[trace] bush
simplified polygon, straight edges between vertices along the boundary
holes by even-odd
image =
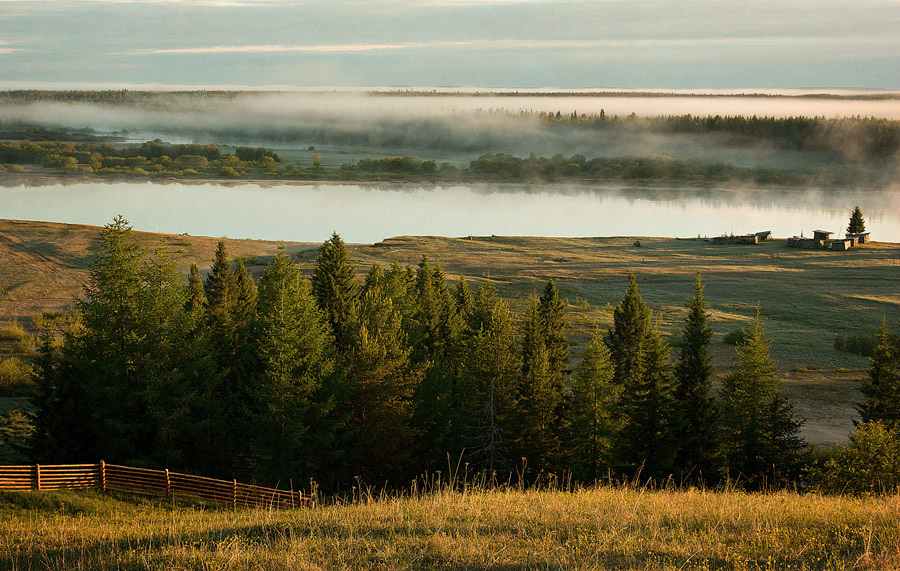
[[[5,340],[18,341],[24,338],[27,334],[23,327],[15,321],[5,326],[0,327],[0,340]]]
[[[850,353],[868,357],[873,357],[876,346],[875,336],[850,333],[843,335],[839,334],[835,336],[833,348],[837,351]]]
[[[849,446],[837,448],[826,462],[818,475],[819,485],[824,491],[844,493],[886,493],[894,491],[900,486],[900,430],[892,430],[879,421],[872,421],[858,426]]]
[[[726,345],[736,346],[742,343],[745,339],[747,335],[746,331],[742,329],[738,329],[730,332],[724,335],[723,339],[723,343],[728,344]]]
[[[33,378],[34,370],[29,364],[15,357],[11,357],[0,360],[0,388],[8,388],[21,386],[25,386],[33,384]]]

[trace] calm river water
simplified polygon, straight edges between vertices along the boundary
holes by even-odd
[[[275,186],[198,184],[108,183],[54,184],[31,186],[26,184],[0,187],[0,218],[103,225],[122,213],[137,230],[241,238],[320,242],[337,230],[347,242],[370,243],[401,235],[667,236],[692,237],[771,230],[774,236],[811,235],[816,228],[842,235],[853,207],[859,204],[875,241],[900,242],[900,199],[893,194],[714,189],[660,189],[620,186],[557,186],[485,185],[437,187],[335,184],[279,185]]]

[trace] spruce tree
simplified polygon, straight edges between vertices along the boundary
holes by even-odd
[[[344,467],[346,475],[363,477],[367,482],[399,482],[409,474],[415,433],[411,421],[414,408],[413,396],[421,380],[422,370],[410,362],[410,349],[401,326],[403,317],[394,309],[392,299],[380,291],[369,290],[361,299],[357,310],[351,314],[352,319],[346,325],[346,346],[338,361],[342,391],[337,409],[347,415],[347,429],[341,436],[341,444],[346,455]]]
[[[871,359],[867,378],[863,382],[861,389],[867,401],[859,409],[863,422],[879,421],[885,425],[888,430],[900,430],[900,338],[889,331],[886,320],[883,319],[880,328],[875,337],[876,341],[876,349]]]
[[[328,465],[323,460],[333,443],[326,421],[331,406],[326,381],[334,366],[326,319],[317,305],[308,282],[302,278],[299,268],[285,255],[282,248],[264,272],[259,287],[259,312],[253,328],[252,343],[254,354],[260,365],[250,390],[252,412],[248,428],[254,439],[253,451],[261,470],[261,474],[272,482],[283,481],[289,477],[303,480],[317,475],[316,464]]]
[[[185,309],[190,313],[194,315],[198,315],[206,311],[207,306],[207,302],[203,284],[201,277],[199,268],[196,263],[192,263],[190,267],[188,281],[188,297]]]
[[[846,234],[848,235],[853,234],[861,233],[865,232],[865,222],[859,206],[856,206],[851,214]]]
[[[528,465],[532,470],[554,472],[562,469],[560,418],[564,396],[557,372],[552,370],[546,325],[541,315],[541,306],[537,299],[533,298],[523,322],[520,335],[522,366],[520,376],[515,421],[512,431],[520,456],[528,458]]]
[[[345,330],[348,323],[353,319],[358,299],[358,287],[356,283],[356,268],[351,262],[344,242],[336,232],[320,246],[312,279],[313,290],[320,308],[325,312],[337,346],[340,350],[346,347]]]
[[[622,388],[613,382],[613,371],[609,351],[600,334],[596,332],[586,348],[582,363],[572,380],[572,403],[570,415],[572,436],[570,443],[573,470],[577,479],[583,482],[596,482],[603,477],[612,466],[613,458],[612,454],[622,422],[618,401]]]
[[[460,317],[464,325],[468,323],[471,314],[473,310],[474,302],[468,283],[464,276],[460,276],[457,286],[454,288],[453,297],[457,313]]]
[[[614,367],[614,381],[618,384],[623,386],[638,382],[642,376],[641,362],[644,345],[649,335],[651,327],[651,311],[643,301],[639,292],[634,274],[630,274],[628,288],[624,297],[614,310],[614,323],[608,334],[611,361]]]
[[[722,447],[725,465],[732,480],[744,482],[748,488],[760,488],[767,483],[772,484],[790,475],[799,465],[805,446],[798,433],[802,424],[793,417],[792,406],[780,389],[776,366],[770,355],[768,342],[757,308],[757,314],[743,342],[736,347],[737,355],[733,370],[725,379],[720,397],[722,405]]]
[[[565,332],[566,324],[566,309],[564,301],[560,299],[559,291],[551,278],[546,285],[544,291],[539,300],[542,326],[544,330],[545,342],[548,352],[549,365],[551,373],[554,377],[554,381],[560,388],[564,385],[569,374],[569,342]]]
[[[618,451],[619,465],[630,475],[640,474],[641,478],[665,478],[671,474],[677,447],[674,429],[674,406],[672,395],[673,374],[670,360],[670,350],[657,326],[653,326],[646,338],[640,356],[640,375],[636,381],[624,385],[620,402],[625,420],[620,436]]]
[[[701,275],[698,271],[694,287],[694,295],[689,301],[683,329],[683,341],[678,362],[675,367],[675,388],[674,393],[677,421],[677,439],[679,447],[675,466],[681,473],[682,481],[715,481],[718,473],[718,417],[715,403],[710,393],[713,371],[710,364],[709,345],[712,334],[709,324],[708,304],[703,298],[704,288]]]
[[[468,320],[465,347],[465,360],[458,384],[458,402],[466,426],[460,426],[466,437],[466,448],[474,465],[490,472],[502,469],[512,469],[518,459],[510,456],[510,449],[515,437],[511,432],[511,424],[518,401],[517,382],[520,365],[514,332],[507,304],[496,297],[496,291],[490,284],[480,287],[474,299],[472,310]]]

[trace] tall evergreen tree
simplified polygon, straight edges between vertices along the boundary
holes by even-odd
[[[769,345],[758,311],[750,330],[737,348],[737,358],[732,372],[726,377],[721,394],[722,410],[722,446],[725,463],[730,477],[745,482],[748,487],[757,488],[789,475],[799,464],[805,445],[799,434],[802,423],[794,418],[790,401],[781,393],[775,362],[770,358]]]
[[[614,324],[608,335],[608,342],[610,349],[611,361],[614,367],[614,381],[621,386],[639,382],[642,374],[642,356],[644,345],[650,333],[651,325],[651,311],[643,301],[639,292],[634,274],[630,274],[628,288],[624,297],[614,310]]]
[[[560,417],[564,395],[557,371],[552,370],[546,323],[541,314],[541,304],[533,297],[520,332],[522,366],[519,380],[518,397],[513,432],[520,456],[528,458],[528,466],[537,471],[555,472],[563,468],[561,444]]]
[[[453,294],[456,310],[462,319],[463,325],[467,325],[474,306],[474,300],[467,282],[464,276],[461,275]]]
[[[427,258],[423,256],[416,275],[415,289],[416,295],[416,308],[411,320],[412,361],[424,369],[424,376],[415,396],[416,409],[414,417],[415,424],[419,431],[418,442],[422,461],[427,468],[431,469],[446,462],[446,454],[451,453],[456,454],[460,439],[454,434],[455,423],[454,396],[456,380],[462,360],[460,341],[461,326],[444,275],[439,265],[433,268],[428,264]]]
[[[570,415],[572,430],[572,437],[570,442],[572,463],[576,478],[583,482],[595,482],[602,478],[613,465],[613,451],[622,422],[618,401],[622,388],[613,382],[613,371],[608,348],[597,331],[586,348],[582,363],[572,380],[573,401]]]
[[[867,401],[859,409],[863,422],[880,421],[890,430],[900,430],[900,338],[889,331],[886,320],[883,319],[880,328],[875,337],[876,341],[876,348],[870,363],[867,379],[863,381],[861,389]]]
[[[539,299],[541,320],[544,331],[545,341],[548,352],[549,367],[555,383],[560,387],[564,386],[569,374],[569,342],[565,332],[566,324],[566,310],[565,303],[560,297],[559,292],[552,278],[546,285],[543,293]]]
[[[510,457],[510,444],[514,437],[510,432],[510,423],[518,403],[517,382],[520,366],[513,328],[507,304],[496,297],[496,290],[490,285],[480,286],[474,300],[472,311],[469,317],[465,346],[466,359],[458,383],[458,398],[460,409],[467,421],[467,427],[459,427],[466,433],[466,447],[474,464],[490,472],[502,469],[511,469],[518,459]]]
[[[335,231],[330,239],[320,246],[312,281],[313,290],[320,307],[325,313],[339,350],[346,347],[345,330],[348,323],[353,319],[358,299],[358,287],[356,283],[356,268],[351,262],[344,242]]]
[[[852,212],[848,225],[846,235],[865,232],[865,222],[859,206],[856,206]]]
[[[308,282],[302,278],[299,268],[285,255],[282,248],[264,272],[259,287],[259,310],[252,334],[254,354],[260,365],[250,391],[252,411],[249,426],[254,437],[253,451],[258,463],[257,473],[273,482],[294,478],[300,481],[320,475],[316,468],[318,464],[328,466],[323,457],[329,454],[334,439],[326,423],[332,404],[326,381],[333,369],[332,351],[325,318],[317,305]]]
[[[342,400],[337,407],[348,415],[347,431],[341,437],[346,456],[345,470],[349,476],[361,476],[368,482],[390,480],[396,484],[408,475],[414,434],[410,421],[413,413],[413,396],[421,379],[421,370],[410,363],[410,353],[405,334],[401,328],[402,318],[394,308],[391,298],[379,291],[370,290],[361,298],[358,310],[351,314],[352,320],[346,324],[346,347],[339,360],[340,381],[343,386]]]
[[[658,326],[653,326],[649,332],[640,355],[640,375],[636,381],[624,385],[621,401],[625,422],[621,432],[618,454],[622,466],[628,474],[639,474],[643,478],[664,478],[671,474],[677,446],[674,431],[674,404],[671,396],[673,379],[669,347],[663,339]]]
[[[708,304],[703,298],[704,288],[701,275],[698,271],[694,287],[694,296],[688,301],[688,313],[685,319],[680,357],[675,367],[675,385],[674,396],[677,413],[677,439],[679,446],[675,467],[681,472],[683,480],[694,481],[700,480],[713,481],[718,477],[718,417],[715,402],[710,394],[713,370],[710,364],[709,345],[712,334],[709,324]]]
[[[192,263],[190,267],[188,281],[188,297],[185,308],[190,313],[195,314],[206,311],[207,301],[199,268],[196,263]]]

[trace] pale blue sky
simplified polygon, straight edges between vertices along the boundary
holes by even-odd
[[[189,85],[306,86],[455,86],[580,88],[595,87],[700,89],[792,87],[900,88],[900,3],[896,0],[543,0],[298,0],[46,0],[38,1],[0,0],[0,88],[50,83],[123,85],[154,83]]]

